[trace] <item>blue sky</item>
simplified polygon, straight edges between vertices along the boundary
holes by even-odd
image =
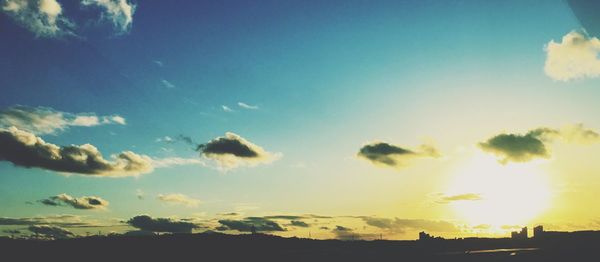
[[[559,127],[579,122],[591,127],[600,127],[596,97],[600,95],[595,76],[585,76],[569,81],[559,81],[545,74],[546,46],[551,40],[558,42],[569,32],[584,30],[566,1],[391,1],[177,1],[107,1],[135,6],[130,25],[120,28],[123,17],[107,12],[99,6],[59,2],[63,16],[75,24],[67,35],[37,35],[5,7],[16,0],[5,0],[0,18],[0,110],[17,106],[42,107],[71,114],[118,115],[126,119],[126,124],[107,124],[90,127],[72,126],[62,131],[38,136],[55,145],[94,144],[106,157],[127,150],[158,160],[170,158],[195,159],[204,163],[164,167],[136,177],[108,178],[74,174],[67,176],[43,169],[18,167],[7,161],[0,162],[1,217],[28,217],[67,213],[103,219],[115,218],[126,219],[139,214],[181,218],[196,216],[218,217],[219,213],[238,212],[244,216],[280,213],[395,217],[431,220],[461,221],[448,206],[432,207],[427,202],[432,194],[445,191],[454,170],[463,163],[461,152],[500,132],[523,132],[541,126]],[[176,139],[180,136],[190,137],[198,145],[222,136],[231,131],[274,155],[273,161],[224,169],[217,162],[197,152],[195,146]],[[384,141],[417,151],[417,145],[432,142],[443,155],[442,160],[423,160],[403,170],[378,168],[356,157],[361,146],[374,141]],[[44,206],[34,201],[62,193],[74,196],[99,196],[110,201],[109,209],[101,212]],[[156,199],[158,194],[177,193],[202,201],[198,207],[164,204]],[[178,140],[172,144],[157,140],[167,136]],[[393,238],[413,238],[409,235],[394,234]],[[145,192],[143,201],[136,197],[137,191]]]

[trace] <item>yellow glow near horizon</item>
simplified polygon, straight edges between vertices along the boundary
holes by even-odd
[[[456,212],[457,216],[473,226],[483,224],[491,225],[491,230],[500,229],[504,225],[525,225],[538,216],[550,205],[551,193],[546,175],[537,167],[536,163],[520,163],[503,165],[497,162],[494,157],[478,152],[473,157],[464,167],[457,172],[446,193],[448,195],[455,195],[469,193],[476,193],[481,195],[482,199],[473,201],[455,201],[450,204]]]

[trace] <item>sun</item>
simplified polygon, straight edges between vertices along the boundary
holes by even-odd
[[[538,167],[538,163],[522,163],[501,165],[494,157],[478,152],[467,163],[464,167],[458,170],[446,193],[447,195],[474,193],[481,195],[481,200],[461,201],[454,201],[450,204],[456,213],[457,217],[471,225],[478,225],[485,224],[497,228],[512,225],[525,225],[538,216],[550,205],[551,194],[547,176]]]

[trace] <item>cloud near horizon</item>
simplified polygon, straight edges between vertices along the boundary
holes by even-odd
[[[182,233],[191,233],[193,229],[199,227],[193,223],[189,222],[181,221],[177,221],[167,218],[153,218],[147,215],[139,215],[134,217],[127,221],[127,224],[144,231],[159,232]]]
[[[572,31],[562,37],[562,41],[558,43],[552,40],[546,45],[545,50],[547,55],[544,70],[547,76],[558,81],[566,81],[585,78],[594,78],[600,76],[600,58],[598,57],[600,53],[600,39],[588,36],[585,32]]]
[[[200,200],[192,198],[183,194],[182,194],[176,193],[178,194],[159,194],[157,197],[160,201],[172,203],[177,204],[181,204],[190,207],[196,207],[200,204]]]
[[[216,161],[221,168],[228,169],[235,168],[242,165],[249,166],[255,166],[259,164],[265,164],[270,163],[276,160],[280,157],[280,154],[276,154],[265,151],[262,147],[256,145],[236,134],[228,132],[222,137],[218,137],[204,144],[199,145],[197,149],[203,157]]]
[[[99,197],[95,196],[85,196],[77,198],[64,193],[58,195],[50,197],[45,199],[39,200],[39,202],[45,205],[52,206],[59,206],[68,205],[74,208],[79,209],[105,209],[109,204],[109,202]]]
[[[357,154],[358,157],[367,160],[377,166],[389,167],[399,169],[409,165],[412,160],[419,158],[437,158],[441,156],[438,151],[434,146],[425,144],[422,145],[416,150],[407,149],[399,146],[383,142],[373,142],[363,146]]]
[[[446,221],[440,221],[421,219],[417,219],[383,218],[375,217],[365,216],[361,217],[365,222],[368,225],[382,229],[388,230],[392,232],[404,233],[407,229],[411,229],[434,232],[458,232],[459,230],[454,224]]]
[[[74,126],[79,127],[89,127],[110,124],[126,125],[126,119],[119,115],[99,116],[93,113],[80,113],[76,114],[58,111],[48,107],[31,107],[16,105],[0,111],[0,128],[8,128],[13,126],[19,129],[28,131],[37,135],[56,134],[69,128]]]
[[[139,155],[130,151],[124,151],[116,155],[112,155],[112,161],[104,159],[102,155],[97,148],[90,144],[64,146],[60,147],[56,145],[49,143],[29,132],[17,129],[16,127],[11,127],[7,129],[0,129],[0,161],[7,161],[13,163],[14,165],[29,168],[39,168],[59,172],[108,177],[133,176],[153,172],[152,159],[145,155]]]
[[[543,128],[539,128],[531,130],[525,134],[513,134],[505,133],[497,135],[484,142],[478,144],[482,150],[493,154],[499,157],[499,162],[503,164],[510,162],[527,162],[537,158],[550,158],[550,153],[547,147],[549,143],[556,140],[561,140],[567,143],[587,144],[600,141],[600,134],[593,130],[586,128],[581,124],[568,125],[560,129]]]
[[[63,239],[72,237],[76,236],[72,232],[68,230],[61,227],[56,226],[44,225],[32,225],[28,227],[28,230],[35,234],[40,235],[46,238],[55,239]]]
[[[233,230],[241,232],[251,232],[253,228],[258,232],[267,232],[282,231],[286,231],[286,229],[282,227],[278,223],[267,218],[261,217],[248,217],[241,220],[237,220],[223,219],[218,221],[222,226],[216,228],[220,231]]]

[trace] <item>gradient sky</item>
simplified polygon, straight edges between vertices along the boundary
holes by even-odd
[[[92,144],[106,157],[127,150],[152,158],[153,172],[123,177],[63,173],[39,168],[28,168],[0,160],[0,218],[44,220],[42,224],[54,224],[58,215],[100,226],[94,230],[123,232],[136,229],[124,222],[137,215],[192,221],[203,226],[194,233],[217,227],[223,219],[242,221],[248,216],[297,215],[311,227],[294,226],[286,219],[270,218],[287,230],[268,232],[286,236],[343,237],[346,231],[368,239],[381,233],[388,239],[414,239],[421,230],[448,237],[481,235],[504,236],[516,226],[542,224],[553,230],[600,229],[600,210],[595,208],[600,182],[599,144],[594,141],[573,142],[565,132],[578,126],[594,134],[600,128],[598,39],[599,25],[575,12],[585,1],[254,1],[107,1],[134,6],[129,23],[121,12],[110,13],[102,7],[58,0],[62,17],[74,24],[60,33],[41,35],[27,25],[33,16],[23,17],[7,7],[21,0],[3,0],[0,21],[0,111],[5,112],[18,107],[89,116],[122,116],[127,122],[87,126],[73,126],[43,134],[27,130],[53,145]],[[559,137],[541,139],[549,149],[545,156],[502,164],[501,153],[483,149],[480,144],[502,133],[522,135],[541,126],[560,131]],[[232,132],[271,153],[269,161],[228,166],[196,150],[196,146],[226,134]],[[412,152],[408,162],[390,166],[365,159],[358,154],[363,146],[381,141]],[[99,210],[43,205],[40,200],[64,193],[74,197],[97,196],[110,203]],[[556,53],[557,71],[547,70],[551,41],[569,50]],[[158,195],[181,194],[200,202],[162,201]],[[581,37],[591,58],[576,43],[569,47],[563,38],[570,34]],[[421,143],[436,148],[438,155],[419,152]],[[25,230],[26,226],[7,223],[0,228]],[[161,167],[157,162],[176,159],[182,162]],[[90,229],[64,226],[79,235]],[[570,56],[580,68],[567,70]],[[53,0],[28,1],[32,5]],[[192,138],[191,145],[179,137]]]

